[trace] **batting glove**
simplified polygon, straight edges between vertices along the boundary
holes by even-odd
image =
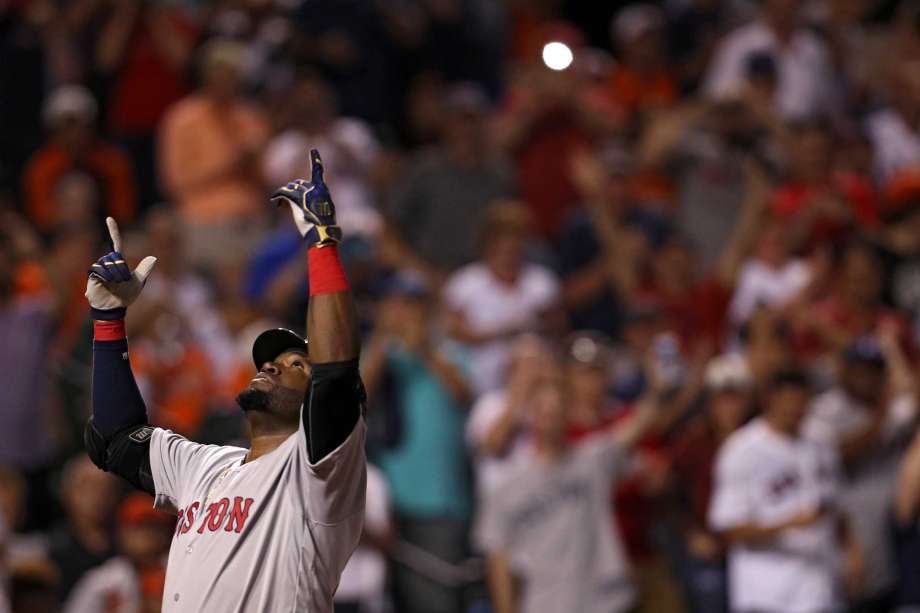
[[[290,206],[296,226],[310,246],[321,246],[338,243],[342,237],[341,229],[336,224],[335,208],[327,186],[323,178],[323,164],[318,151],[314,148],[310,153],[312,177],[310,181],[298,179],[275,191],[270,200],[279,206],[286,202]]]
[[[132,273],[121,253],[121,240],[118,226],[113,218],[107,217],[106,222],[114,250],[100,259],[89,268],[86,295],[91,308],[93,320],[108,320],[123,319],[126,309],[139,295],[156,262],[156,258],[152,256],[145,257]]]

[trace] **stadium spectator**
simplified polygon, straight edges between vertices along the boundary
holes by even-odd
[[[225,376],[232,371],[233,357],[232,342],[227,327],[215,302],[215,291],[202,276],[186,265],[187,241],[183,221],[176,210],[167,206],[158,206],[149,211],[145,221],[146,251],[158,254],[157,268],[158,274],[148,280],[142,299],[138,301],[135,312],[142,313],[158,304],[164,304],[184,319],[197,345],[204,350],[211,365],[215,378]],[[225,381],[215,381],[220,385]]]
[[[482,89],[475,84],[454,84],[444,95],[441,131],[438,143],[431,148],[422,150],[417,160],[409,161],[410,171],[388,205],[393,230],[401,241],[407,264],[439,276],[472,261],[477,253],[476,232],[443,232],[444,228],[481,227],[489,205],[495,201],[513,196],[513,182],[511,170],[494,149],[487,131],[489,103]]]
[[[624,7],[615,17],[611,25],[611,36],[621,62],[613,70],[604,91],[610,105],[624,113],[629,121],[636,117],[672,106],[676,102],[678,94],[677,78],[669,64],[664,11],[652,4],[636,3]]]
[[[152,497],[144,493],[134,493],[127,496],[118,509],[118,539],[119,555],[86,573],[73,589],[63,608],[64,613],[95,613],[112,609],[145,612],[150,610],[147,600],[158,602],[162,600],[163,585],[165,581],[165,558],[176,521],[174,517],[154,509]]]
[[[834,151],[838,150],[838,145],[828,122],[814,120],[796,122],[790,125],[785,156],[787,169],[785,182],[777,187],[770,197],[769,210],[787,229],[793,250],[799,251],[808,245],[821,244],[843,244],[858,231],[870,233],[878,224],[878,204],[874,189],[870,181],[854,172],[837,169]]]
[[[811,396],[811,388],[804,372],[787,367],[774,373],[762,402],[762,414],[730,436],[719,451],[716,461],[715,482],[708,518],[709,525],[727,542],[730,608],[734,611],[802,612],[835,610],[843,605],[844,594],[839,588],[845,578],[850,589],[860,581],[860,554],[851,530],[842,530],[847,539],[842,543],[838,540],[843,517],[839,504],[840,489],[837,450],[831,445],[802,437],[801,427]]]
[[[725,354],[712,359],[706,367],[703,393],[698,414],[681,427],[668,449],[668,455],[673,473],[673,489],[676,525],[680,537],[677,563],[688,610],[692,613],[726,613],[728,609],[728,583],[725,562],[725,546],[722,540],[708,525],[707,518],[712,492],[715,461],[721,445],[750,417],[753,407],[753,380],[745,358],[738,354]]]
[[[883,224],[878,235],[871,238],[883,268],[884,302],[911,317],[914,330],[917,330],[917,317],[920,312],[920,263],[920,172],[913,174],[905,175],[893,182],[887,191],[885,206],[882,213]],[[918,340],[914,332],[914,342]]]
[[[890,91],[891,104],[868,116],[867,129],[874,151],[876,178],[881,182],[885,182],[901,171],[920,166],[920,104],[920,61],[903,59],[898,64]]]
[[[58,597],[61,602],[65,601],[71,590],[84,573],[104,562],[116,553],[110,530],[116,499],[116,482],[112,476],[100,470],[85,455],[79,455],[68,461],[60,475],[62,504],[66,513],[66,519],[52,532],[49,545],[49,557],[54,562],[58,575]]]
[[[558,373],[549,373],[534,386],[530,431],[533,438],[532,452],[522,456],[501,485],[501,495],[487,497],[478,538],[489,553],[488,578],[495,613],[550,611],[627,611],[634,605],[636,596],[623,546],[610,518],[610,482],[625,469],[628,453],[649,426],[657,406],[651,397],[644,400],[634,416],[619,428],[605,432],[572,447],[566,440],[566,389]]]
[[[836,109],[835,95],[840,93],[828,51],[823,41],[801,23],[802,5],[796,0],[765,0],[760,7],[760,15],[756,20],[733,31],[723,40],[715,54],[706,75],[704,87],[708,96],[717,100],[740,95],[744,86],[746,64],[753,53],[767,53],[776,64],[778,79],[773,105],[782,116],[789,119],[803,119]]]
[[[882,301],[881,263],[872,247],[863,243],[854,243],[846,247],[839,260],[832,278],[833,282],[829,295],[825,298],[804,306],[796,316],[797,325],[807,333],[799,339],[799,351],[811,357],[819,356],[827,352],[834,353],[864,335],[874,335],[881,326],[891,326],[898,331],[898,337],[910,353],[913,349],[906,322],[900,313],[887,307]]]
[[[246,240],[253,241],[253,215],[263,202],[260,158],[267,135],[267,127],[261,112],[241,97],[240,73],[244,59],[240,45],[226,40],[212,40],[201,51],[201,88],[172,106],[164,117],[160,127],[159,160],[160,178],[167,194],[175,203],[186,222],[194,228],[196,239],[190,246],[189,257],[195,260],[211,261],[225,259],[239,253]]]
[[[836,447],[846,470],[839,498],[840,507],[846,515],[865,557],[865,573],[858,592],[850,595],[854,600],[853,609],[860,611],[885,610],[891,608],[897,573],[893,549],[890,540],[890,510],[895,491],[897,470],[916,424],[917,410],[911,370],[899,345],[897,330],[889,327],[880,331],[878,338],[862,337],[844,350],[837,385],[814,399],[803,427],[804,435]]]
[[[55,324],[53,305],[46,295],[33,297],[14,294],[14,274],[18,264],[13,241],[4,237],[0,242],[0,337],[4,349],[0,354],[0,370],[3,374],[3,391],[0,407],[0,466],[9,466],[29,471],[40,469],[51,460],[54,450],[50,428],[53,397],[47,370],[43,366],[50,350]]]
[[[509,340],[522,332],[559,332],[562,312],[558,308],[559,294],[558,280],[551,271],[539,265],[530,263],[525,260],[532,218],[521,204],[509,200],[491,204],[485,215],[480,230],[481,236],[480,259],[457,270],[447,281],[442,295],[448,318],[448,331],[451,336],[470,347],[473,359],[473,387],[478,394],[496,389],[500,382],[501,373],[507,365]]]
[[[93,201],[99,209],[91,211],[92,218],[100,222],[108,214],[122,223],[129,223],[136,215],[137,199],[131,159],[99,135],[94,129],[99,105],[88,90],[80,86],[68,85],[54,90],[44,102],[43,119],[49,135],[48,142],[33,155],[24,171],[23,191],[26,196],[26,210],[31,221],[43,232],[50,232],[62,214],[57,197],[61,182],[72,173],[84,173],[93,178],[99,197]]]
[[[738,273],[737,283],[729,308],[731,323],[735,326],[740,326],[746,323],[756,310],[764,307],[781,309],[799,297],[808,287],[812,276],[811,267],[805,259],[793,257],[788,228],[777,222],[772,222],[764,227],[757,241],[757,246],[753,255],[742,264]]]
[[[593,128],[587,118],[591,114],[579,87],[580,78],[573,69],[554,71],[539,63],[538,54],[528,55],[513,71],[494,129],[495,139],[512,161],[517,171],[516,179],[522,200],[531,209],[537,234],[552,242],[558,239],[564,218],[577,202],[578,197],[567,162],[574,153],[589,146]],[[549,30],[570,47],[577,49],[582,47],[580,35],[568,26]],[[544,43],[555,39],[545,33]]]
[[[918,504],[920,500],[920,430],[914,436],[898,470],[892,509],[893,545],[896,557],[898,576],[893,602],[897,613],[907,613],[920,607],[920,587],[914,579],[920,566],[920,522],[918,522]]]
[[[466,424],[466,440],[472,456],[478,499],[478,508],[481,509],[485,499],[502,481],[508,470],[520,454],[525,452],[530,441],[527,435],[531,395],[535,384],[544,373],[554,371],[557,367],[552,351],[543,339],[533,334],[522,334],[511,341],[508,364],[503,377],[503,384],[500,388],[480,395],[472,408]]]
[[[137,0],[113,3],[107,10],[104,3],[96,2],[94,14],[84,19],[99,18],[102,11],[104,20],[93,50],[95,69],[109,82],[107,123],[112,134],[130,154],[135,164],[139,199],[144,207],[159,201],[159,187],[156,178],[156,129],[166,110],[186,94],[189,86],[187,79],[198,28],[182,7],[153,5]]]
[[[361,236],[373,239],[380,232],[381,219],[376,207],[370,178],[379,154],[380,147],[369,126],[359,119],[340,116],[331,89],[319,75],[309,74],[297,81],[289,95],[287,114],[279,119],[285,129],[272,138],[266,148],[264,159],[266,180],[269,185],[282,185],[303,175],[305,152],[314,149],[322,150],[324,163],[327,168],[326,180],[335,187],[337,220],[349,237]]]
[[[595,155],[583,152],[573,158],[573,176],[583,204],[566,219],[559,246],[560,262],[563,279],[563,300],[573,328],[599,331],[614,337],[619,335],[622,323],[623,301],[628,300],[639,282],[643,264],[652,245],[666,227],[666,222],[654,214],[647,214],[635,207],[630,189],[634,160],[621,148],[611,147]]]
[[[387,394],[401,424],[399,440],[376,453],[375,461],[387,479],[391,492],[396,524],[401,537],[445,561],[456,563],[465,558],[467,525],[471,512],[471,494],[463,442],[463,424],[472,395],[463,356],[458,349],[431,336],[431,291],[418,276],[411,273],[400,273],[392,281],[387,296],[379,307],[377,327],[368,342],[362,358],[362,376],[369,394]],[[401,566],[396,568],[394,581],[397,610],[408,612],[452,613],[460,611],[460,593],[448,586],[440,586],[410,569]]]

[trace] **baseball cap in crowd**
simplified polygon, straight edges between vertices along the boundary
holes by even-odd
[[[423,299],[428,297],[432,293],[429,286],[422,275],[414,271],[406,270],[394,274],[385,285],[384,292],[387,297],[399,297],[413,299]]]
[[[570,336],[566,344],[566,360],[570,362],[589,366],[602,367],[608,366],[612,358],[612,344],[607,336],[599,332],[587,331],[576,333]]]
[[[862,336],[851,343],[844,349],[843,356],[844,362],[848,365],[865,365],[883,369],[887,363],[881,348],[875,338],[870,336]]]
[[[665,23],[665,16],[662,10],[654,5],[646,3],[640,3],[628,6],[621,10],[615,17],[612,23],[611,34],[613,39],[620,45],[626,45],[651,32],[661,30]]]
[[[752,384],[752,377],[746,360],[741,354],[734,353],[717,356],[711,359],[707,364],[704,377],[705,386],[712,391],[732,390],[742,390],[750,388]]]
[[[79,85],[66,85],[57,88],[49,95],[44,104],[42,114],[46,127],[55,128],[64,121],[71,118],[83,119],[90,122],[94,121],[98,110],[98,105],[89,90]]]
[[[256,369],[260,369],[264,363],[274,360],[277,356],[286,351],[296,349],[308,353],[308,340],[290,330],[283,328],[276,328],[264,331],[255,340],[252,350],[252,356]]]
[[[120,503],[117,513],[119,524],[123,526],[130,526],[148,523],[159,523],[166,524],[175,521],[175,515],[156,510],[153,506],[155,500],[150,495],[138,492],[127,495],[127,497]]]

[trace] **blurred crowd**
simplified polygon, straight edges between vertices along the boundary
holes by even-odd
[[[910,0],[664,0],[655,3],[525,0],[0,0],[0,612],[158,612],[174,518],[152,510],[152,500],[96,469],[82,452],[82,427],[90,412],[91,324],[83,293],[88,265],[106,251],[103,217],[120,222],[132,263],[151,253],[160,262],[127,320],[134,369],[152,422],[206,443],[247,445],[244,421],[232,398],[252,375],[251,341],[268,326],[303,329],[308,292],[302,242],[285,212],[267,203],[272,188],[305,174],[309,148],[321,150],[345,239],[340,248],[358,305],[364,343],[362,372],[369,395],[369,472],[365,537],[341,579],[338,613],[722,613],[910,612],[920,610],[920,439],[917,406],[920,335],[920,5]]]

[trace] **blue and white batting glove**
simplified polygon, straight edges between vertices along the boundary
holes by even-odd
[[[315,149],[310,151],[311,168],[311,181],[298,179],[276,190],[270,200],[279,206],[285,202],[289,204],[298,230],[310,246],[321,246],[339,243],[342,237],[341,229],[336,223],[335,208],[327,186],[323,178],[323,165],[319,152]]]
[[[124,318],[126,309],[139,295],[157,260],[154,256],[145,257],[132,272],[121,253],[121,240],[118,226],[113,218],[108,217],[106,221],[114,250],[100,259],[90,267],[85,295],[90,305],[93,320],[114,320]]]

